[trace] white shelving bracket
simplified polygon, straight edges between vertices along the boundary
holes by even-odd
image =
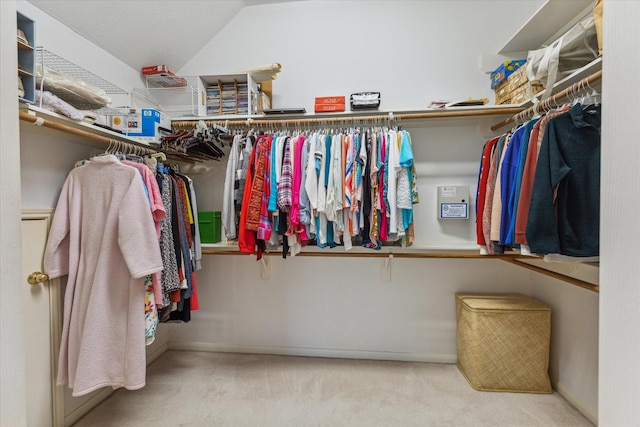
[[[380,280],[385,283],[389,283],[391,280],[391,263],[393,259],[393,254],[390,250],[388,257],[382,259],[381,262],[381,267]]]
[[[270,261],[268,257],[263,256],[261,259],[261,279],[264,280],[270,280],[271,278],[271,265]]]

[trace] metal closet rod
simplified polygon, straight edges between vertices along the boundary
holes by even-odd
[[[85,130],[79,129],[60,123],[46,120],[36,115],[32,115],[20,110],[19,115],[20,120],[39,126],[43,126],[74,135],[101,143],[108,147],[112,147],[115,145],[120,144],[131,148],[131,152],[146,154],[160,153],[161,151],[151,149],[147,147],[130,142],[124,141],[114,138],[110,138],[95,134]],[[193,163],[193,160],[174,155],[164,152],[168,159],[177,161]]]
[[[576,88],[587,87],[592,83],[601,79],[602,77],[602,70],[600,70],[579,81],[570,87],[563,90],[552,96],[541,101],[546,105],[554,104],[563,99],[575,93]],[[515,122],[517,117],[528,117],[534,115],[536,106],[532,106],[497,124],[489,128],[493,131],[497,130],[511,123]]]
[[[210,126],[216,124],[224,123],[228,126],[253,127],[258,126],[299,125],[365,125],[372,124],[377,121],[382,122],[423,119],[430,119],[464,117],[486,116],[508,114],[514,114],[523,110],[519,107],[511,108],[497,108],[466,110],[436,110],[427,112],[413,113],[401,113],[395,114],[391,112],[383,115],[367,115],[336,117],[316,118],[282,119],[223,119],[225,118],[213,119],[176,121],[172,121],[172,127],[177,128],[188,128],[197,125],[199,121],[204,121],[206,125]]]

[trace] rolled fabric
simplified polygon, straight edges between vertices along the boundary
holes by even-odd
[[[264,81],[271,80],[275,80],[277,77],[277,73],[279,73],[282,68],[281,64],[277,62],[272,63],[244,71],[251,75],[254,80],[259,83]]]

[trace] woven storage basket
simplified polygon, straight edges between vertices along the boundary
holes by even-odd
[[[477,294],[457,293],[456,298],[457,326],[457,351],[458,367],[470,384],[475,390],[539,393],[552,393],[548,372],[549,356],[551,311],[550,307],[533,298],[518,294]]]

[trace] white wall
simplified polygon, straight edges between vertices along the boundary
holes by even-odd
[[[640,146],[637,142],[636,124],[640,109],[634,90],[637,86],[640,38],[640,29],[635,23],[640,13],[640,3],[632,1],[605,1],[604,5],[603,104],[602,160],[601,219],[601,278],[602,288],[600,304],[600,420],[602,426],[617,426],[638,425],[640,418],[640,370],[637,366],[640,355],[640,339],[638,333],[640,322],[640,287],[638,283],[640,268],[637,255],[629,244],[640,239],[640,223],[634,219],[630,220],[626,213],[637,213],[640,209],[640,202],[637,197],[629,197],[627,189],[637,187],[640,164]]]
[[[249,256],[206,256],[203,271],[198,276],[199,299],[202,309],[194,313],[190,325],[171,325],[170,340],[180,343],[207,343],[212,348],[290,354],[426,361],[452,363],[456,361],[456,343],[455,292],[527,292],[528,278],[520,280],[521,270],[500,260],[465,260],[463,268],[459,260],[447,259],[428,259],[421,260],[393,259],[391,263],[391,283],[381,280],[381,270],[386,259],[292,257],[269,257],[271,277],[268,281],[260,278],[261,263]]]
[[[496,1],[307,1],[248,7],[244,9],[178,73],[184,75],[225,74],[279,61],[284,68],[274,83],[274,107],[306,107],[308,112],[313,112],[314,96],[346,95],[360,91],[380,91],[382,99],[381,110],[399,110],[423,109],[434,99],[453,99],[485,96],[493,100],[486,75],[478,67],[480,54],[497,52],[508,39],[544,1]]]
[[[19,133],[18,124],[16,80],[17,57],[16,50],[16,5],[14,0],[0,2],[0,91],[0,177],[0,240],[3,244],[0,253],[0,426],[22,426],[26,424],[27,414],[25,378],[26,360],[23,336],[24,330],[22,292],[18,291],[20,285],[25,286],[21,273],[21,262],[20,203],[19,180],[20,171],[19,156]]]
[[[598,378],[599,294],[580,288],[568,283],[534,272],[529,272],[529,283],[526,293],[542,301],[550,306],[552,311],[551,355],[549,372],[555,388],[591,420],[595,422],[598,418]]]

